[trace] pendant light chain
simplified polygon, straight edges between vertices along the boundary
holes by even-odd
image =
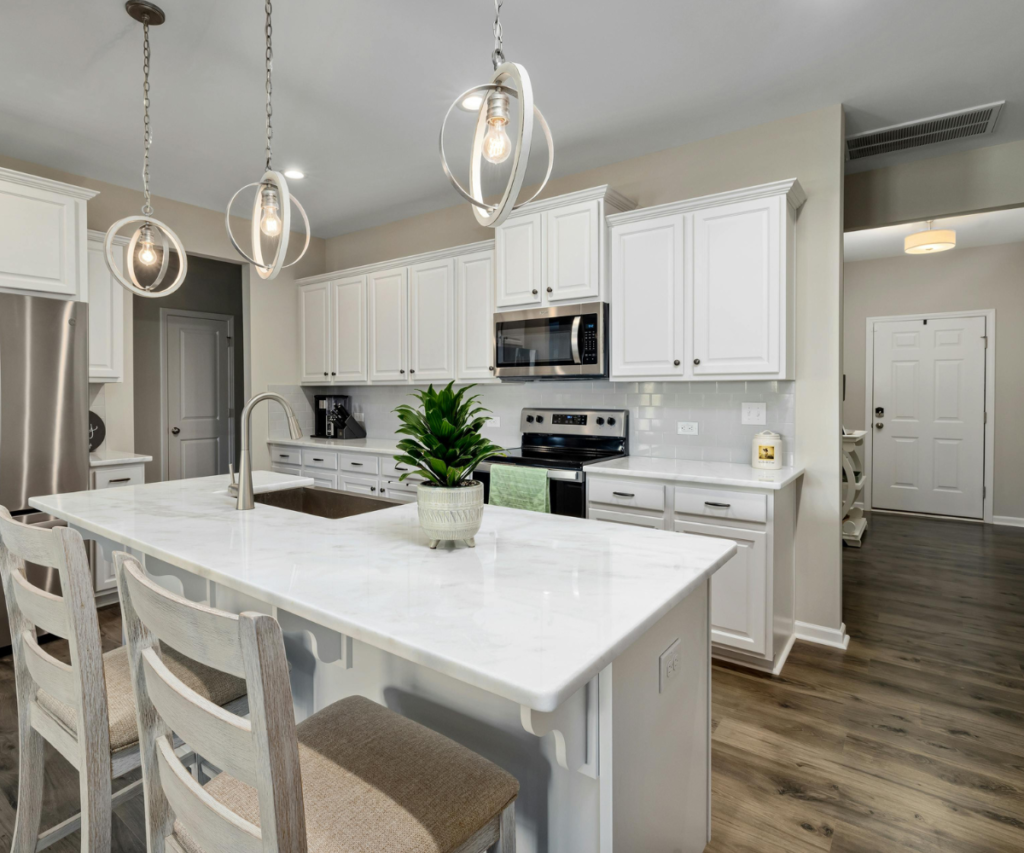
[[[267,136],[266,149],[266,171],[272,171],[272,139],[273,135],[272,118],[272,68],[273,60],[272,37],[272,5],[271,0],[267,0],[265,5],[266,17],[265,31],[266,35],[266,127]]]
[[[144,150],[144,161],[142,174],[144,190],[144,204],[141,212],[146,216],[151,216],[153,212],[151,201],[149,185],[149,152],[152,138],[149,111],[150,103],[149,95],[150,89],[149,79],[150,61],[149,26],[149,19],[147,15],[143,21],[144,42],[143,59]]]
[[[495,42],[492,54],[492,63],[495,71],[499,65],[504,63],[505,59],[502,48],[502,27],[500,21],[500,11],[503,0],[495,0],[495,18],[493,28]]]

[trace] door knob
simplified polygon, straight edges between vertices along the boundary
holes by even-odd
[[[882,429],[885,425],[881,422],[876,422],[875,425],[876,429]]]
[[[172,434],[177,435],[180,433],[180,428],[176,426],[171,429]]]

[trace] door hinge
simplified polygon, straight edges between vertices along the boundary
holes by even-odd
[[[987,486],[983,486],[983,498],[984,500],[987,496]]]
[[[987,336],[982,336],[982,340],[984,341],[984,348],[987,349],[988,347],[988,336],[986,335]]]
[[[983,423],[986,424],[987,424],[988,420],[988,416],[987,412],[988,411],[984,412],[984,418]]]
[[[231,336],[226,336],[227,344],[230,348],[233,344],[233,337]]]

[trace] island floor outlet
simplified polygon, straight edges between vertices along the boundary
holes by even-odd
[[[1024,404],[1017,366],[1024,360],[1024,6],[999,1],[830,4],[485,0],[407,3],[96,0],[60,8],[17,0],[0,10],[0,729],[0,847],[15,853],[870,853],[1011,853],[1024,847]]]

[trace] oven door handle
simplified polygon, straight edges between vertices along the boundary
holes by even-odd
[[[579,332],[582,316],[578,313],[574,318],[572,326],[571,337],[571,348],[573,359],[575,364],[582,364],[579,347]]]

